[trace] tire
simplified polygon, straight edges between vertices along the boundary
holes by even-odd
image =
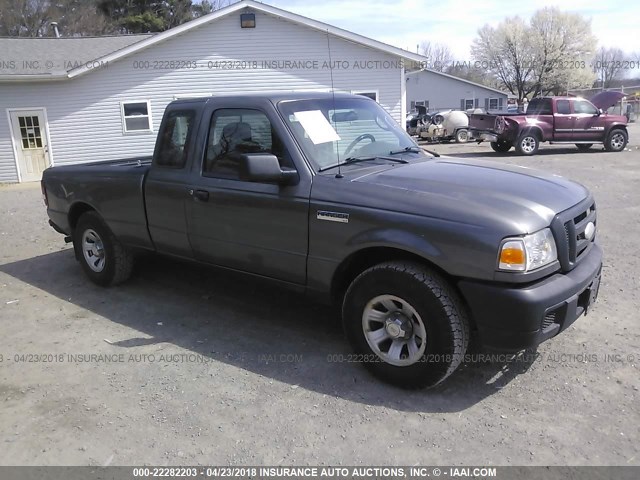
[[[443,277],[425,266],[410,262],[388,262],[371,267],[362,273],[352,282],[345,296],[342,309],[343,325],[348,340],[367,368],[378,378],[402,388],[413,389],[435,386],[453,373],[463,360],[469,341],[469,329],[466,311],[458,295]]]
[[[627,144],[628,140],[628,135],[625,129],[612,129],[609,133],[606,139],[605,144],[605,150],[611,152],[618,152],[623,151]]]
[[[593,145],[594,144],[576,144],[577,149],[581,152],[585,152],[589,150]]]
[[[505,141],[499,141],[497,142],[491,142],[490,144],[492,149],[496,152],[501,153],[505,153],[509,151],[513,145],[509,142]]]
[[[539,139],[536,133],[530,132],[525,132],[521,134],[516,143],[516,151],[521,155],[531,156],[536,154],[538,150],[539,146]]]
[[[467,129],[460,129],[456,131],[455,136],[455,141],[458,143],[467,143],[469,138]]]
[[[133,266],[133,255],[115,236],[96,212],[87,212],[80,217],[74,231],[74,249],[85,273],[92,282],[104,287],[118,284],[124,282],[130,277]]]

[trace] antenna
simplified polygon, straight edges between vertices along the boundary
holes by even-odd
[[[326,31],[327,35],[327,39],[329,60],[329,64],[331,84],[331,89],[334,115],[335,117],[335,90],[334,86],[332,62],[329,31],[328,28]],[[341,171],[339,153],[339,147],[337,139],[336,141],[336,152],[337,158],[338,172],[335,178],[343,178]],[[334,128],[338,134],[337,128],[337,124],[334,120]]]

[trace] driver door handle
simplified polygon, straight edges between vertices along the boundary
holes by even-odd
[[[199,190],[189,189],[189,194],[196,200],[205,202],[209,200],[209,192],[205,190]]]

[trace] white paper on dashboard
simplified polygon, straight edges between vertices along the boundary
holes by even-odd
[[[311,140],[314,144],[318,144],[340,140],[339,136],[335,130],[320,110],[308,111],[294,112],[295,117],[301,124]]]

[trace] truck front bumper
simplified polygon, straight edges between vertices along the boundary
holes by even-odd
[[[557,273],[537,282],[520,286],[463,280],[459,282],[459,287],[468,304],[482,343],[488,347],[506,351],[517,351],[533,347],[565,330],[577,319],[586,313],[597,297],[602,267],[602,250],[595,243],[589,253],[574,269],[566,273]]]

